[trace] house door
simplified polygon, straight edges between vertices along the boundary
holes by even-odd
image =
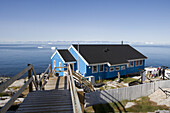
[[[70,67],[73,72],[74,68],[73,66],[75,65],[71,64],[70,63]]]

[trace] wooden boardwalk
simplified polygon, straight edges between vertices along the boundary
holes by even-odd
[[[19,107],[16,113],[39,113],[37,112],[46,113],[72,113],[73,111],[71,96],[69,89],[69,85],[68,82],[67,77],[57,77],[53,76],[55,77],[50,77],[50,78],[45,87],[45,89],[44,91],[40,91],[30,92],[27,96],[24,101]]]

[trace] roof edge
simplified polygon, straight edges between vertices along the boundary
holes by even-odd
[[[65,62],[65,61],[57,49],[52,56],[51,59],[57,54],[55,53],[57,53],[63,62],[64,64]]]
[[[85,63],[88,67],[89,65],[89,64],[85,59],[77,50],[73,45],[73,43],[69,48],[68,50],[70,50],[72,47],[73,49],[78,55]]]

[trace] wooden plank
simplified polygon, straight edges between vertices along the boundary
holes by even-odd
[[[52,101],[50,102],[55,101],[55,102],[58,101],[65,101],[70,102],[68,101],[72,99],[70,98],[61,98],[61,97],[56,99],[52,98],[51,99],[49,98],[44,99],[40,98],[37,97],[37,99],[31,98],[28,99],[24,101],[24,103],[27,102],[25,103],[29,102],[33,102],[31,103],[35,102],[39,102],[48,101]],[[69,100],[66,100],[67,99]]]
[[[25,111],[17,111],[17,113],[37,113],[37,110],[36,112],[32,111],[29,112]],[[73,111],[57,111],[57,113],[73,113]],[[42,111],[39,113],[56,113],[56,111]]]
[[[70,89],[71,94],[72,98],[73,110],[74,113],[79,112],[77,113],[82,113],[82,109],[81,108],[80,103],[76,89],[73,77],[72,72],[70,65],[71,64],[68,65],[69,69],[68,67],[69,72],[68,79],[69,77]]]
[[[33,78],[31,77],[20,89],[16,94],[15,92],[15,95],[7,102],[3,108],[2,107],[0,113],[5,113],[15,101],[21,94],[25,89],[28,85],[29,84],[32,82]]]
[[[50,111],[56,111],[56,112],[59,112],[59,111],[72,111],[72,108],[69,107],[58,108],[54,107],[52,108],[52,107],[49,108],[49,107],[38,108],[38,109],[31,109],[31,108],[30,109],[28,108],[28,109],[21,109],[19,108],[16,113],[18,113],[19,110],[19,111],[24,113],[24,112],[28,112],[31,113],[31,112],[37,112],[40,113],[40,112],[50,112]],[[44,108],[45,108],[45,109]]]
[[[32,78],[32,70],[30,70],[32,69],[28,70],[28,79]],[[33,91],[32,80],[29,85],[29,92],[32,92]],[[31,64],[28,64],[29,67]]]
[[[26,107],[25,105],[25,107],[23,106],[18,109],[19,110],[29,110],[32,109],[30,110],[41,109],[60,109],[67,108],[72,109],[72,105],[68,105],[56,106],[50,106],[46,105],[48,106],[30,106]]]
[[[56,67],[53,69],[60,68],[69,68],[67,67]]]
[[[69,108],[64,108],[60,109],[47,109],[43,110],[45,109],[33,110],[29,110],[23,111],[25,110],[15,112],[18,113],[42,113],[43,112],[44,113],[51,112],[49,113],[53,112],[57,113],[62,112],[66,113],[70,112],[73,113],[73,110]]]
[[[48,103],[44,102],[46,103],[37,103],[39,104],[35,103],[26,104],[22,104],[18,107],[31,107],[44,106],[59,106],[68,105],[72,105],[72,103],[65,102],[57,103],[58,102],[52,103]]]
[[[59,100],[61,101],[54,101],[56,100],[52,101],[47,101],[45,102],[46,104],[55,103],[60,103],[61,105],[67,103],[71,104],[72,106],[71,100],[70,102],[70,98],[69,100],[63,100],[65,101]],[[44,104],[44,101],[42,102],[33,102],[35,103],[31,102],[25,102],[20,105],[24,104],[23,105],[36,104]]]
[[[18,79],[23,75],[29,70],[32,68],[32,65],[31,65],[27,67],[22,71],[11,78],[7,81],[1,85],[0,86],[0,92],[4,91],[7,87],[8,89],[8,85],[9,87],[14,81]]]
[[[36,84],[38,84],[38,80],[33,66],[31,63],[32,67],[32,69],[35,79]]]

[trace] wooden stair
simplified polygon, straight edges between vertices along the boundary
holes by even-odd
[[[69,92],[67,77],[55,77],[51,79],[49,79],[49,80],[46,87],[44,88],[47,90],[41,91],[30,92],[27,96],[24,101],[19,107],[16,113],[57,113],[72,113],[73,111],[72,101],[70,91]]]

